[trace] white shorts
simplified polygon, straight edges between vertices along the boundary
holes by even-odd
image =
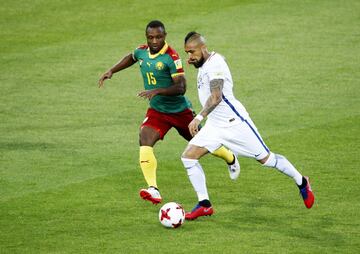
[[[210,152],[212,153],[223,145],[233,151],[237,155],[254,158],[260,160],[264,158],[269,154],[269,150],[263,141],[254,124],[251,119],[246,119],[248,120],[241,121],[237,124],[232,126],[226,127],[218,127],[213,125],[207,122],[200,131],[193,137],[189,143],[193,145],[206,148]]]

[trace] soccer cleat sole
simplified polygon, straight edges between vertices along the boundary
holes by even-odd
[[[193,218],[186,218],[186,215],[185,218],[187,220],[195,220],[200,217],[208,216],[212,216],[212,214],[207,214],[209,215],[203,215]]]
[[[185,215],[185,219],[188,220],[194,220],[200,217],[206,216],[210,216],[214,214],[214,209],[212,208],[208,208],[210,209],[206,209],[206,211],[201,211],[201,213],[198,209],[198,211],[194,211],[186,213]],[[198,208],[201,209],[203,208]]]
[[[161,204],[162,199],[152,198],[151,194],[144,190],[145,191],[140,191],[140,197],[145,200],[148,201],[152,202],[155,205],[159,204],[160,202]]]
[[[240,169],[241,171],[239,160],[238,162],[237,156],[236,158],[234,154],[235,162],[234,161],[236,168],[235,170],[230,168],[228,168],[229,174],[230,179],[234,181],[236,181],[238,178],[240,174]],[[231,167],[229,164],[228,167]]]

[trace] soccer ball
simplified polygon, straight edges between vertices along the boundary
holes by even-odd
[[[184,210],[181,205],[175,202],[169,202],[162,206],[159,212],[159,220],[163,226],[170,228],[175,228],[179,227],[184,223],[185,219],[185,214]]]

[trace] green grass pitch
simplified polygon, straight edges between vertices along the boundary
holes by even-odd
[[[355,0],[253,1],[136,1],[124,0],[86,1],[4,0],[0,8],[0,253],[261,253],[360,253],[360,172],[359,167],[360,85],[360,2]],[[109,67],[144,41],[144,28],[151,19],[160,19],[165,23],[168,33],[167,41],[175,48],[184,61],[183,39],[187,32],[195,30],[206,35],[209,48],[225,55],[233,74],[235,95],[247,108],[268,146],[274,151],[285,155],[302,173],[311,177],[317,201],[311,210],[306,209],[293,182],[278,172],[264,168],[252,160],[241,158],[242,172],[237,182],[231,182],[223,161],[209,156],[201,160],[206,173],[209,192],[216,212],[213,216],[186,223],[175,231],[162,228],[157,217],[160,206],[154,206],[140,199],[137,191],[145,185],[138,163],[138,129],[147,108],[147,102],[135,96],[142,88],[142,82],[137,65],[117,74],[100,89],[96,86],[98,78]],[[189,211],[197,201],[179,157],[187,144],[173,131],[155,149],[158,160],[158,184],[165,202],[178,201]],[[196,70],[185,65],[188,84],[187,95],[199,111],[196,87]]]

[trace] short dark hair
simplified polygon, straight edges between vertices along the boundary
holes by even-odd
[[[194,31],[192,31],[188,33],[185,38],[184,43],[186,44],[189,39],[195,35],[198,36],[202,36],[200,34]]]
[[[145,32],[149,29],[147,28],[156,28],[161,27],[166,34],[166,32],[165,27],[163,23],[161,21],[157,20],[152,20],[154,21],[151,21],[147,24]]]

